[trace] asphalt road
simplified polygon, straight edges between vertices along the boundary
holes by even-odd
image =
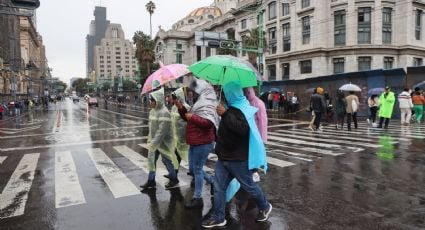
[[[192,197],[193,189],[189,186],[191,177],[187,176],[187,164],[183,164],[179,177],[181,186],[177,189],[165,190],[163,185],[168,181],[161,176],[165,173],[164,166],[160,165],[157,175],[158,188],[154,192],[140,193],[139,186],[147,180],[146,151],[144,147],[147,139],[147,109],[135,106],[119,106],[112,104],[89,108],[84,102],[74,103],[68,100],[50,105],[48,110],[36,109],[16,118],[5,117],[0,123],[0,229],[144,229],[200,229],[202,215],[206,214],[211,206],[208,185],[204,186],[204,210],[184,210],[183,201]],[[388,130],[371,129],[363,122],[354,131],[337,130],[332,126],[325,126],[322,132],[310,132],[305,122],[283,119],[275,113],[270,113],[268,150],[269,172],[261,177],[260,185],[274,208],[268,223],[255,224],[256,209],[250,205],[246,212],[241,213],[241,221],[231,220],[227,229],[425,229],[425,125],[400,126],[399,121],[392,121]],[[211,172],[214,168],[215,156],[211,153],[207,167]]]

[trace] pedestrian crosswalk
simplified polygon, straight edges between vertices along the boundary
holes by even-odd
[[[323,157],[336,157],[346,154],[359,154],[366,151],[371,152],[382,147],[380,141],[382,137],[393,136],[386,144],[398,145],[416,139],[425,139],[425,126],[409,127],[399,127],[394,125],[386,130],[377,130],[364,124],[359,124],[359,128],[352,131],[338,130],[331,126],[324,126],[322,131],[310,132],[305,124],[290,126],[275,126],[270,129],[267,145],[268,160],[270,167],[277,169],[288,168],[301,164],[310,164]],[[129,177],[121,164],[117,164],[117,156],[132,165],[145,176],[148,172],[147,163],[148,159],[137,150],[125,145],[117,145],[106,148],[91,148],[76,150],[66,150],[54,152],[54,190],[55,208],[60,209],[90,203],[86,196],[89,194],[90,189],[83,186],[80,169],[89,165],[78,165],[76,154],[85,154],[90,162],[89,166],[98,173],[98,177],[103,181],[106,189],[114,199],[132,196],[140,195],[139,189],[135,182]],[[46,164],[41,162],[40,153],[27,153],[22,155],[16,155],[0,156],[0,169],[5,166],[5,162],[14,161],[19,162],[7,180],[0,197],[0,219],[15,217],[25,214],[25,209],[34,179],[37,179],[36,168]],[[165,167],[159,159],[156,178],[158,186],[163,189],[168,180],[161,175],[167,174]],[[190,178],[179,172],[180,186],[187,186],[190,182]],[[138,143],[135,148],[147,148],[146,143]],[[203,168],[208,171],[212,171],[213,164],[208,164]],[[181,165],[184,170],[188,170],[188,163],[183,161]],[[210,155],[210,163],[217,161],[217,156]],[[138,138],[143,142],[144,138]]]

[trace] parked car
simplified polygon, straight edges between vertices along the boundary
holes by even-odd
[[[91,97],[89,98],[88,99],[88,106],[96,105],[94,106],[98,107],[98,102],[96,98]]]
[[[75,95],[75,96],[72,97],[73,102],[79,102],[79,97]]]

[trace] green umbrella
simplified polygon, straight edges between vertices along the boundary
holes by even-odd
[[[232,56],[226,55],[218,55],[214,56],[211,56],[195,63],[189,66],[189,70],[196,76],[200,78],[208,81],[214,85],[225,85],[229,82],[238,81],[243,88],[257,86],[257,78],[261,79],[260,75],[255,69],[255,68],[246,61]]]

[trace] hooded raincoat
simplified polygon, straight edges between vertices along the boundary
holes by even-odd
[[[173,137],[174,142],[176,151],[177,151],[180,156],[184,161],[188,162],[188,156],[189,146],[186,142],[186,130],[187,122],[182,119],[178,111],[177,105],[173,105],[171,109],[171,122]],[[176,96],[178,98],[176,99],[181,101],[183,105],[186,109],[188,111],[190,110],[190,106],[186,103],[183,88],[179,88],[173,92]]]
[[[385,97],[386,92],[382,93],[379,99],[380,100],[379,117],[387,118],[391,118],[392,117],[393,109],[395,102],[395,97],[394,93],[390,91]]]
[[[260,134],[263,141],[265,144],[267,141],[267,134],[268,136],[267,130],[268,120],[267,116],[266,109],[264,102],[255,95],[255,92],[253,88],[244,88],[244,93],[250,104],[252,106],[258,109],[257,113],[255,115],[255,121]]]
[[[148,147],[148,169],[152,172],[156,170],[155,161],[155,151],[158,151],[162,157],[165,157],[171,161],[175,169],[178,169],[178,162],[174,150],[175,144],[172,136],[171,129],[171,118],[170,113],[164,104],[164,89],[162,88],[159,90],[155,91],[150,94],[156,102],[156,108],[152,109],[149,114],[149,124]]]
[[[227,101],[227,105],[239,109],[243,113],[248,123],[250,128],[249,135],[249,145],[248,162],[248,166],[250,170],[261,168],[266,172],[267,170],[267,163],[266,152],[264,144],[259,131],[256,124],[255,119],[255,114],[257,113],[258,109],[250,105],[247,99],[244,95],[241,87],[238,82],[230,82],[224,86],[224,93]],[[239,182],[234,178],[229,185],[226,194],[226,201],[230,201],[236,192],[239,190],[240,186]]]
[[[217,131],[220,119],[216,112],[216,108],[218,104],[217,96],[213,88],[209,83],[204,80],[196,79],[190,83],[190,88],[196,92],[199,96],[197,100],[191,109],[190,112],[198,116],[208,120],[212,122],[216,128]]]

